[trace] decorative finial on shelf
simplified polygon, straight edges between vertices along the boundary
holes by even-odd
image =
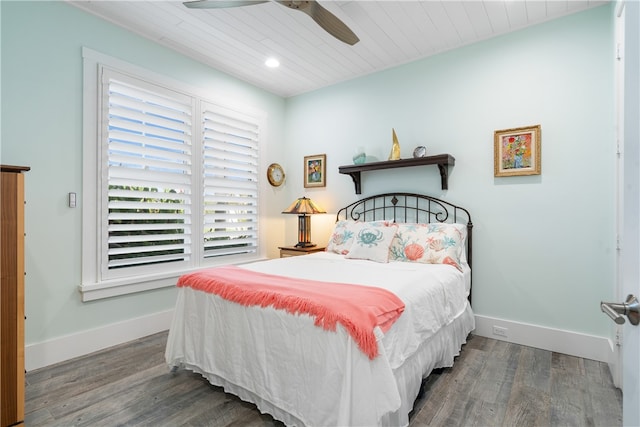
[[[399,160],[400,158],[400,145],[395,132],[395,129],[392,128],[392,139],[393,139],[391,151],[388,160]]]

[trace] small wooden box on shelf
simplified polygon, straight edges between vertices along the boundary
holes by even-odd
[[[280,258],[295,256],[306,255],[312,253],[325,251],[325,247],[318,246],[308,247],[284,246],[282,247],[278,247],[280,250]]]

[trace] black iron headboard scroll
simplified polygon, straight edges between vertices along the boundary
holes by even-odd
[[[430,196],[411,193],[387,193],[373,196],[362,199],[342,208],[337,212],[336,220],[347,219],[358,221],[367,221],[386,220],[399,223],[425,223],[434,222],[467,224],[467,261],[470,267],[472,266],[472,231],[473,225],[470,214],[467,209]]]

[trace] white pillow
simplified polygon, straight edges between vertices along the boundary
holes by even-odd
[[[350,220],[339,220],[335,225],[329,241],[326,248],[326,252],[331,252],[343,255],[346,255],[353,244],[354,238],[363,225],[363,222],[358,222]]]
[[[399,224],[397,233],[390,248],[390,254],[391,260],[399,261],[438,264],[449,264],[462,271],[461,264],[466,264],[466,256],[462,259],[466,237],[466,227],[459,224],[435,223],[427,224]]]
[[[393,225],[386,226],[379,223],[364,223],[362,227],[355,236],[353,243],[345,257],[353,259],[364,259],[382,263],[387,263],[389,260],[389,248],[396,233],[397,227]]]

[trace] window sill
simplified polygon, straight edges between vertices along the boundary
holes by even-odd
[[[125,281],[114,281],[104,282],[97,284],[88,284],[79,286],[79,290],[81,294],[83,302],[91,301],[123,295],[134,293],[175,286],[178,278],[181,274],[177,274],[161,278],[146,278],[136,282]]]
[[[209,266],[159,275],[140,277],[136,279],[129,278],[120,280],[112,280],[99,283],[87,284],[80,285],[79,288],[83,302],[91,301],[152,290],[170,287],[175,287],[178,279],[182,275],[197,270],[216,267],[216,265]],[[267,258],[258,258],[235,263],[229,263],[239,265],[264,260]]]

